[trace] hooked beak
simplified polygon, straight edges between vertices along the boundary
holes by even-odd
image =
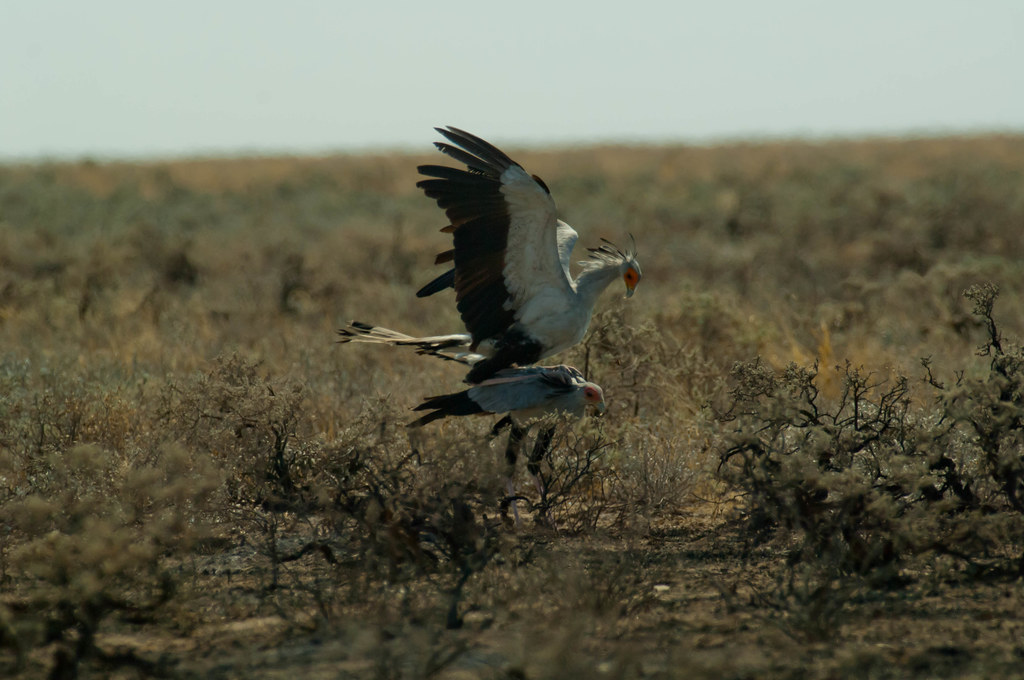
[[[635,287],[627,284],[625,296],[626,298],[630,298],[632,297],[634,293]]]
[[[606,407],[605,403],[603,400],[593,404],[595,412],[595,416],[600,417],[604,415]]]

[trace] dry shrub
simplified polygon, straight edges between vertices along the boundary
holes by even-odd
[[[258,363],[234,354],[217,358],[208,372],[194,375],[191,379],[169,385],[163,394],[164,404],[161,409],[165,430],[181,438],[188,446],[207,451],[230,471],[226,491],[232,501],[247,504],[269,504],[295,502],[299,476],[313,465],[303,448],[291,445],[302,420],[303,392],[301,384],[271,378],[262,373]]]
[[[415,584],[425,577],[435,583],[423,597],[432,602],[440,592],[448,601],[446,619],[450,628],[460,625],[459,603],[464,582],[487,564],[498,548],[497,494],[501,481],[494,464],[481,461],[479,447],[498,459],[485,442],[460,430],[432,437],[420,435],[414,447],[404,423],[409,419],[384,399],[366,402],[363,410],[330,438],[312,432],[305,414],[305,396],[300,385],[263,374],[258,364],[235,355],[218,359],[212,369],[167,389],[164,414],[169,430],[178,432],[188,445],[206,450],[230,472],[223,488],[225,515],[250,527],[269,568],[263,591],[285,617],[313,611],[321,624],[336,625],[345,619],[347,607],[375,599],[383,583]]]
[[[1024,419],[1024,349],[1004,342],[991,314],[997,291],[994,286],[977,286],[964,293],[975,302],[974,311],[989,332],[980,353],[991,358],[986,375],[971,381],[960,375],[955,386],[947,388],[933,376],[926,359],[927,376],[920,386],[925,395],[914,400],[909,379],[880,380],[848,364],[838,368],[842,386],[837,400],[829,400],[818,390],[819,371],[792,365],[778,372],[757,362],[736,365],[730,408],[721,417],[729,430],[722,445],[720,474],[740,491],[751,528],[761,532],[783,528],[795,539],[775,590],[764,599],[791,612],[801,611],[803,633],[825,636],[837,620],[843,603],[860,584],[895,587],[907,584],[911,570],[938,566],[937,555],[951,558],[965,568],[964,574],[1024,574],[1024,503],[1024,458],[1021,454]]]
[[[607,438],[600,424],[588,423],[580,425],[565,417],[545,419],[534,428],[555,427],[555,433],[545,459],[537,461],[539,486],[535,493],[530,487],[538,484],[525,484],[520,469],[516,501],[525,501],[537,524],[566,532],[576,533],[594,529],[610,507],[614,489],[618,483],[616,466],[607,456],[615,447]],[[520,463],[523,469],[529,467]]]
[[[600,429],[600,461],[594,468],[604,501],[602,512],[618,526],[635,525],[637,518],[648,524],[656,519],[683,512],[705,493],[715,457],[709,453],[708,441],[714,436],[715,424],[709,420],[707,406],[725,392],[723,362],[756,346],[751,328],[742,328],[736,317],[740,312],[727,302],[710,295],[697,295],[676,312],[663,309],[657,322],[633,320],[636,315],[630,302],[597,312],[584,342],[572,352],[571,361],[587,371],[588,378],[602,385],[609,407]],[[557,455],[585,461],[577,441],[568,440]],[[737,339],[726,349],[724,337]],[[595,527],[598,517],[593,514],[589,526]]]
[[[174,594],[180,575],[179,561],[204,533],[204,517],[211,494],[222,483],[221,475],[209,460],[177,447],[168,447],[150,456],[126,460],[94,445],[82,445],[47,454],[43,466],[30,464],[24,457],[8,451],[2,456],[0,474],[6,492],[0,507],[0,522],[4,527],[2,564],[5,580],[17,584],[16,595],[5,597],[0,612],[3,622],[2,645],[9,653],[5,662],[10,670],[22,667],[30,650],[44,645],[53,649],[52,677],[75,677],[77,666],[86,659],[113,665],[128,663],[149,669],[152,663],[135,657],[109,656],[95,647],[96,634],[110,616],[137,621],[151,621]]]
[[[412,608],[443,619],[448,629],[462,626],[464,587],[471,577],[483,570],[503,550],[504,530],[497,515],[501,477],[496,464],[499,456],[486,441],[462,431],[445,431],[433,436],[416,435],[411,442],[402,419],[387,403],[372,404],[326,448],[323,466],[313,483],[319,501],[317,510],[327,531],[321,545],[329,548],[329,561],[337,565],[334,578],[342,587],[328,614],[329,619],[344,620],[342,605],[365,602],[385,584],[401,585],[401,594],[393,600],[404,609]],[[387,598],[372,597],[368,600],[386,606]]]
[[[595,313],[585,340],[570,352],[569,362],[583,370],[589,379],[603,386],[609,405],[609,414],[622,418],[642,418],[649,421],[665,416],[678,420],[693,418],[724,388],[723,368],[740,356],[747,356],[759,346],[749,323],[742,323],[736,318],[740,312],[728,301],[701,295],[687,301],[676,314],[663,313],[654,321],[640,318],[629,302]]]
[[[704,500],[717,498],[721,493],[711,484],[714,458],[709,454],[710,428],[701,416],[672,428],[647,427],[637,422],[626,423],[616,430],[618,444],[615,451],[616,484],[611,488],[615,521],[618,526],[640,528],[636,521],[641,520],[647,525],[686,513]]]
[[[113,450],[123,450],[127,444],[138,436],[145,414],[140,412],[137,402],[144,380],[125,380],[116,366],[92,366],[84,369],[75,362],[58,360],[51,362],[7,359],[0,360],[0,418],[4,419],[0,432],[0,446],[32,456],[41,461],[47,454],[62,451],[80,442],[96,443]]]

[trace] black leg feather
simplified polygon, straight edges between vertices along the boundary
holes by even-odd
[[[549,452],[555,431],[555,426],[544,429],[539,432],[533,449],[528,462],[528,471],[536,477],[540,477],[540,464]]]

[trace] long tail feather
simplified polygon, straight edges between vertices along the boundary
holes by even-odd
[[[359,342],[414,347],[418,353],[464,364],[471,365],[483,358],[480,354],[466,351],[471,341],[469,334],[456,334],[437,336],[414,337],[394,330],[376,326],[353,320],[346,328],[339,329],[339,343]]]

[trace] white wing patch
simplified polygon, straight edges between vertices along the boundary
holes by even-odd
[[[559,257],[566,280],[572,284],[573,282],[570,271],[571,257],[571,252],[578,239],[578,234],[573,228],[561,220],[557,220],[557,225],[556,238]]]
[[[511,295],[508,308],[519,310],[524,302],[538,296],[561,296],[564,300],[572,295],[571,283],[562,260],[562,253],[557,236],[558,223],[554,201],[540,185],[518,165],[512,165],[501,176],[502,190],[509,214],[509,227],[504,272],[505,284]]]

